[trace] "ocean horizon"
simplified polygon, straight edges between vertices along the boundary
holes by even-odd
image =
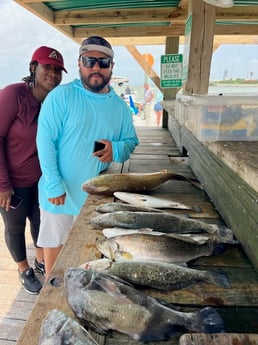
[[[258,84],[254,85],[249,85],[245,84],[247,85],[213,85],[209,86],[209,89],[208,94],[211,95],[218,95],[233,94],[231,95],[239,94],[249,96],[256,96],[256,94],[258,98]],[[125,92],[126,87],[129,85],[129,86],[133,91],[133,95],[134,101],[139,102],[143,100],[144,87],[142,83],[142,85],[134,85],[126,83],[125,82],[122,86],[114,85],[113,86],[117,93],[118,94],[120,95]],[[155,98],[157,98],[160,93],[160,91],[155,85],[151,85],[152,89],[155,94]]]

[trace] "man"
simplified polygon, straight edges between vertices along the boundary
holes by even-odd
[[[42,173],[39,185],[39,195],[41,211],[41,224],[38,243],[44,249],[44,255],[46,275],[48,275],[68,235],[75,218],[79,213],[86,199],[87,195],[81,187],[84,181],[97,175],[108,167],[112,161],[121,162],[126,161],[138,143],[138,139],[133,125],[132,118],[129,108],[110,86],[110,82],[114,63],[113,59],[114,53],[110,44],[103,37],[93,36],[84,40],[79,50],[79,56],[78,63],[80,78],[61,86],[54,90],[45,101],[40,112],[37,139],[37,143]],[[100,141],[106,146],[93,154],[94,141]]]
[[[154,97],[154,93],[153,93],[151,88],[149,84],[148,83],[144,83],[144,99],[140,107],[140,111],[144,110],[144,114],[142,115],[142,119],[146,119],[148,114],[150,111],[150,105]]]

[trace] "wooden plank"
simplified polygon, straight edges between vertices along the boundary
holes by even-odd
[[[236,237],[241,243],[246,253],[258,271],[258,238],[257,234],[258,224],[258,193],[213,153],[208,150],[206,146],[198,141],[186,128],[182,128],[182,134],[184,146],[188,148],[191,158],[190,163],[194,172],[204,185],[206,190],[216,207],[228,226],[232,228]]]
[[[206,143],[206,145],[211,152],[212,152],[240,177],[258,193],[258,162],[257,158],[258,146],[258,141],[253,141],[245,142],[214,142]]]
[[[16,341],[20,333],[24,326],[25,322],[24,320],[14,319],[5,318],[1,321],[0,328],[0,340],[3,341]],[[9,343],[5,343],[6,345]],[[29,343],[30,342],[26,343],[29,344]]]
[[[254,345],[258,344],[258,335],[256,334],[239,334],[235,333],[231,334],[220,333],[214,334],[194,334],[190,333],[192,334],[185,334],[179,338],[179,345],[231,345],[229,344],[236,345]]]

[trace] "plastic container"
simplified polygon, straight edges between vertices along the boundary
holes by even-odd
[[[258,95],[244,95],[240,94],[234,95],[227,94],[222,96],[214,95],[206,95],[208,96],[199,95],[191,96],[178,94],[176,101],[176,109],[175,116],[181,124],[188,128],[200,141],[258,141]]]

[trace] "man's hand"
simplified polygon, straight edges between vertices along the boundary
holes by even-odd
[[[97,157],[99,160],[105,163],[107,163],[112,162],[113,158],[112,147],[112,143],[110,141],[104,140],[98,140],[101,142],[106,145],[105,146],[102,150],[97,151],[93,153],[93,156]]]
[[[48,201],[53,204],[56,205],[64,205],[65,203],[66,193],[63,194],[63,195],[56,197],[52,198],[48,198]]]

